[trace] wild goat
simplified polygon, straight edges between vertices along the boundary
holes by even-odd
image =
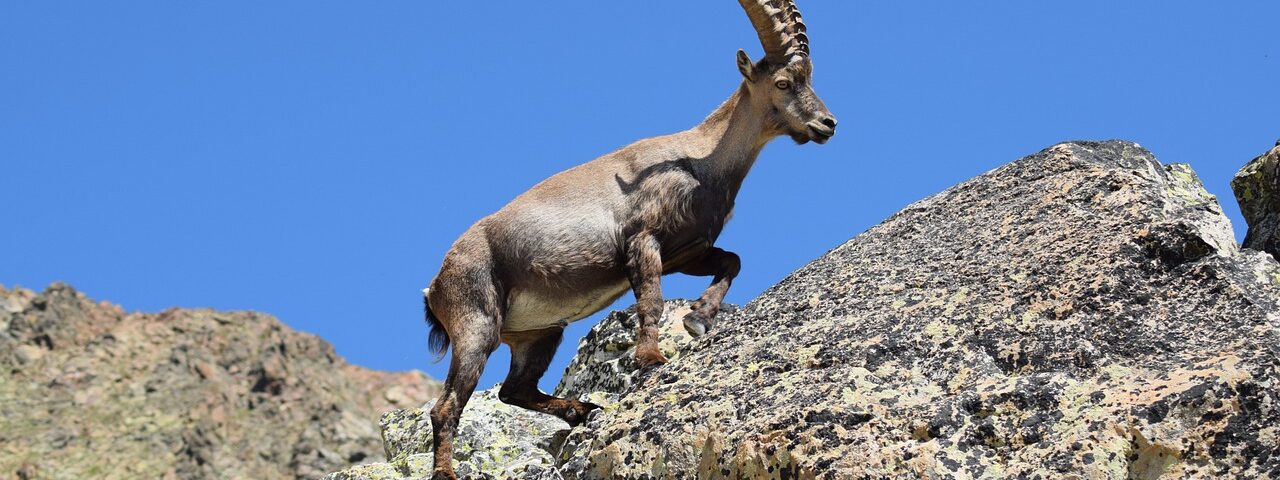
[[[629,289],[635,292],[640,319],[635,360],[641,368],[667,362],[656,341],[658,323],[664,307],[659,278],[672,272],[715,277],[682,322],[690,333],[700,336],[710,329],[726,292],[741,267],[738,255],[713,246],[731,213],[737,193],[763,147],[776,136],[788,135],[800,145],[811,140],[822,145],[834,135],[837,122],[811,87],[812,67],[806,29],[793,0],[739,0],[756,30],[766,55],[755,64],[743,50],[737,51],[737,67],[744,79],[736,92],[698,126],[679,133],[646,139],[548,178],[467,230],[446,254],[440,271],[425,292],[432,349],[441,354],[452,344],[452,359],[442,395],[431,411],[435,449],[434,478],[455,478],[451,463],[454,434],[462,412],[491,353],[503,342],[511,347],[511,368],[498,396],[506,403],[558,416],[573,424],[581,423],[597,405],[546,395],[536,387],[562,338],[563,328],[608,306]]]

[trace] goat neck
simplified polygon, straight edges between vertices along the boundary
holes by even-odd
[[[699,125],[689,131],[693,138],[693,166],[703,180],[717,183],[729,188],[730,199],[735,196],[764,146],[780,134],[780,130],[769,121],[763,108],[754,104],[749,88],[744,83],[733,95],[714,111]]]

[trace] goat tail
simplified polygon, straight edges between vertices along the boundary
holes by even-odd
[[[431,309],[428,295],[429,289],[423,289],[423,296],[425,320],[431,326],[428,341],[429,350],[437,356],[432,362],[439,362],[444,356],[450,345],[450,339],[448,333],[440,321],[435,315]]]

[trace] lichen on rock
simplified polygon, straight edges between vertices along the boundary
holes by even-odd
[[[558,452],[569,429],[568,424],[556,417],[519,408],[501,402],[497,396],[499,385],[472,395],[460,423],[454,453],[455,469],[460,478],[479,479],[507,479],[511,478],[548,479],[560,478],[555,468],[554,453]],[[324,477],[328,480],[375,480],[428,477],[433,466],[430,409],[434,405],[433,401],[417,409],[391,411],[383,415],[381,424],[387,462],[358,466]]]

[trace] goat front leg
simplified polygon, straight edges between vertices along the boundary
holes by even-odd
[[[645,231],[633,236],[628,240],[626,253],[627,259],[626,269],[629,281],[637,301],[636,309],[640,319],[636,340],[637,347],[635,357],[636,365],[641,368],[667,363],[667,359],[660,350],[657,343],[658,331],[657,327],[664,310],[664,306],[660,282],[662,273],[661,247],[657,239],[652,233]]]
[[[713,246],[700,258],[681,269],[681,273],[696,276],[714,276],[712,282],[693,305],[691,310],[683,319],[684,328],[694,337],[703,335],[712,328],[716,316],[731,284],[740,271],[741,265],[739,255]]]

